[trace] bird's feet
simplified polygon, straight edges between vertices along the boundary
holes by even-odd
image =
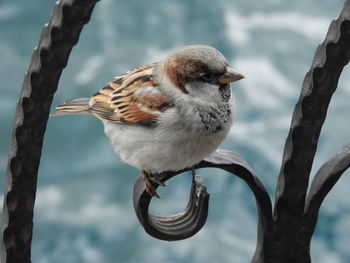
[[[146,191],[153,197],[154,196],[158,198],[160,198],[160,195],[157,193],[155,188],[152,183],[156,183],[161,186],[165,186],[167,185],[163,182],[162,182],[156,178],[151,174],[145,170],[142,170],[141,173],[142,178],[143,176]]]

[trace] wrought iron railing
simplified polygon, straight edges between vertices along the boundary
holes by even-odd
[[[332,22],[325,40],[317,49],[311,69],[306,75],[299,100],[295,107],[290,130],[285,146],[282,165],[277,185],[275,206],[273,210],[271,200],[263,185],[245,160],[237,154],[226,150],[219,150],[198,164],[197,168],[213,167],[225,170],[239,177],[246,182],[254,194],[258,209],[258,233],[257,246],[252,262],[257,263],[305,263],[310,262],[310,243],[316,224],[319,210],[324,199],[343,173],[350,165],[350,143],[346,145],[319,169],[311,183],[309,193],[307,191],[311,169],[320,133],[332,95],[336,89],[343,68],[350,60],[350,0],[346,0],[339,18]],[[21,263],[30,262],[33,216],[37,176],[45,130],[51,104],[62,70],[66,66],[71,49],[78,41],[82,27],[89,21],[91,13],[97,0],[61,0],[56,3],[49,23],[44,27],[38,47],[34,50],[28,71],[24,78],[21,95],[17,107],[9,156],[4,199],[2,263],[17,262]],[[208,212],[209,194],[198,175],[192,183],[190,199],[185,211],[171,217],[160,217],[147,213],[151,198],[146,192],[141,178],[134,184],[134,205],[137,216],[147,233],[159,239],[168,240],[180,240],[192,236],[204,226]],[[161,173],[161,181],[165,181],[184,171]]]

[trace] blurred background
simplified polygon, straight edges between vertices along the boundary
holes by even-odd
[[[339,15],[343,0],[297,0],[293,1],[271,0],[238,0],[234,1],[218,0],[175,0],[123,1],[104,0],[97,4],[90,23],[84,29],[60,81],[52,107],[70,98],[90,96],[115,76],[133,67],[160,60],[172,50],[187,44],[206,44],[214,46],[226,56],[232,66],[247,77],[232,88],[237,100],[237,118],[232,131],[221,147],[239,152],[253,167],[273,198],[285,140],[288,133],[293,108],[298,98],[304,75],[311,64],[316,46],[322,42],[332,19]],[[49,119],[39,173],[32,250],[32,263],[123,262],[244,262],[249,262],[255,250],[257,214],[252,194],[242,181],[224,172],[208,169],[200,171],[211,195],[209,216],[206,226],[193,238],[177,242],[163,242],[148,236],[138,222],[132,206],[132,188],[138,176],[137,170],[121,162],[104,135],[102,125],[97,119],[87,116],[66,116]],[[43,25],[49,20],[51,9],[55,1],[41,0],[32,1],[14,0],[0,0],[0,133],[0,160],[1,186],[3,190],[9,143],[16,103],[20,92],[21,83],[33,49],[37,44]],[[350,262],[350,205],[349,192],[350,180],[348,171],[340,180],[323,205],[311,248],[314,262],[325,263]],[[326,122],[323,128],[312,174],[349,139],[350,93],[350,70],[346,69],[340,80],[339,87],[332,101]],[[159,215],[168,215],[178,212],[186,206],[190,185],[190,174],[182,174],[168,182],[168,187],[160,189],[161,199],[153,201],[151,211]]]

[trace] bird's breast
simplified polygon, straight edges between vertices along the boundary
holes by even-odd
[[[180,114],[179,110],[175,108],[166,112],[163,116],[159,124],[153,127],[146,127],[131,125],[116,124],[111,122],[105,121],[105,131],[115,149],[120,155],[122,160],[140,169],[145,169],[154,172],[159,172],[167,170],[178,170],[195,165],[215,150],[226,136],[231,126],[233,111],[229,104],[218,107],[190,108]]]
[[[232,110],[233,111],[232,107],[229,103],[225,103],[217,107],[210,107],[204,108],[199,111],[200,121],[201,121],[202,127],[205,133],[213,133],[213,134],[217,133],[222,132],[228,128],[232,125],[233,114]]]

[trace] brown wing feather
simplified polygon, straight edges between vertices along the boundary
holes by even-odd
[[[156,63],[132,69],[123,75],[118,76],[105,87],[99,90],[99,92],[92,96],[92,104],[90,108],[90,112],[99,118],[116,122],[124,122],[145,125],[149,125],[155,122],[160,114],[173,106],[167,99],[153,79],[153,70]]]

